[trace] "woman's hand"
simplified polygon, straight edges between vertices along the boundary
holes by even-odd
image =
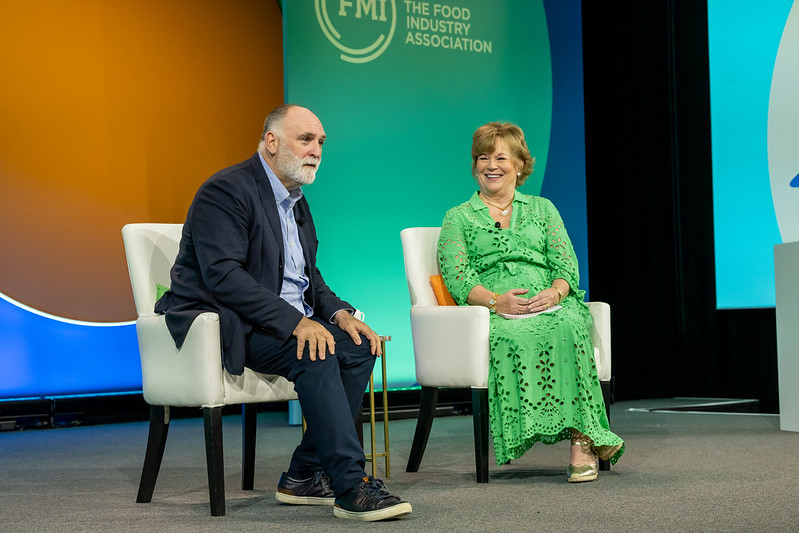
[[[556,288],[547,288],[530,298],[520,296],[529,293],[529,289],[518,289],[510,290],[500,295],[495,298],[494,307],[496,313],[506,315],[515,315],[540,312],[545,310],[560,302],[561,295]],[[494,293],[479,284],[471,289],[466,302],[473,305],[482,305],[490,307]]]
[[[528,300],[528,313],[532,313],[545,311],[560,302],[561,296],[557,289],[551,287],[541,291],[537,294]]]
[[[495,306],[497,313],[511,315],[530,313],[529,306],[530,299],[521,297],[519,296],[529,292],[529,289],[511,289],[497,298]]]

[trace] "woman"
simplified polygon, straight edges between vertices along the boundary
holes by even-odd
[[[480,189],[470,200],[449,210],[443,221],[439,243],[439,261],[446,286],[458,304],[481,305],[490,308],[490,355],[489,376],[490,420],[497,464],[518,458],[536,442],[551,444],[568,439],[571,443],[567,480],[571,482],[591,481],[598,476],[598,457],[615,463],[625,450],[623,442],[609,427],[593,357],[594,351],[590,336],[591,316],[583,301],[584,291],[577,290],[579,279],[577,261],[559,213],[549,200],[515,191],[532,172],[534,162],[518,125],[495,122],[479,127],[473,136],[472,171]],[[545,312],[530,318],[508,319],[503,316]]]

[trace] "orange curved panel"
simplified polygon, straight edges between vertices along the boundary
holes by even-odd
[[[135,319],[120,230],[128,222],[182,222],[196,188],[215,171],[250,156],[256,147],[265,113],[283,101],[282,43],[281,16],[277,1],[203,1],[65,2],[52,0],[35,2],[7,2],[0,6],[0,117],[0,214],[0,291],[33,308],[59,316],[88,321],[111,322]]]

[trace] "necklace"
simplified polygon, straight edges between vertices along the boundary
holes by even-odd
[[[502,207],[499,206],[486,200],[484,196],[481,193],[480,196],[481,200],[486,204],[494,207],[501,210],[501,216],[509,216],[509,208],[513,202],[515,195],[514,196],[509,203]]]

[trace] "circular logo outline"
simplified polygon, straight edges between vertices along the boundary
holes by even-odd
[[[315,0],[314,3],[317,20],[326,38],[335,46],[342,51],[340,58],[345,61],[353,63],[364,63],[369,62],[380,56],[387,48],[392,40],[396,29],[397,15],[396,0],[390,0],[392,13],[391,16],[391,27],[387,36],[383,33],[371,44],[363,48],[356,49],[348,47],[340,42],[341,35],[334,27],[327,13],[326,0]]]

